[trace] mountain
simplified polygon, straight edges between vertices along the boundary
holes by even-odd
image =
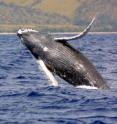
[[[83,21],[85,25],[86,21],[87,20],[88,20],[88,22],[93,15],[97,15],[96,25],[95,23],[95,25],[97,30],[100,31],[117,31],[117,13],[116,15],[117,11],[117,0],[88,0],[84,0],[81,4],[79,8],[78,7],[75,13],[75,20],[74,18],[75,24],[81,24],[79,23],[83,24]],[[80,17],[79,21],[78,19],[77,21],[78,17]]]
[[[3,32],[7,31],[8,32],[15,31],[19,29],[20,28],[32,28],[40,30],[62,31],[79,31],[86,27],[94,16],[97,15],[97,18],[95,23],[92,29],[92,31],[117,31],[117,13],[116,15],[117,9],[117,1],[115,0],[18,0],[20,1],[12,0],[0,0],[0,31]]]

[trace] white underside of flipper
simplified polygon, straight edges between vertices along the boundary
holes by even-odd
[[[58,82],[57,81],[53,75],[48,69],[43,61],[44,60],[39,59],[38,61],[37,59],[37,64],[39,64],[49,79],[50,79],[52,87],[53,86],[58,86]]]
[[[84,31],[79,34],[75,36],[70,37],[66,37],[54,38],[55,41],[62,41],[65,42],[63,41],[75,40],[81,38],[87,34],[91,28],[91,27],[94,22],[96,18],[95,16],[90,23],[84,30]]]

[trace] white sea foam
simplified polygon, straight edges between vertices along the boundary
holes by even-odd
[[[89,89],[99,89],[97,87],[84,85],[79,85],[81,86],[77,86],[76,88]]]

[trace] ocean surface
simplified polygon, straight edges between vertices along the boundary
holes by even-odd
[[[40,69],[38,67],[35,60],[27,49],[22,45],[20,41],[16,35],[0,35],[0,124],[117,124],[117,34],[108,34],[92,35],[90,34],[85,37],[77,41],[69,42],[77,49],[78,49],[88,57],[97,68],[107,82],[111,89],[109,90],[94,90],[80,89],[76,88],[64,81],[57,77],[55,78],[60,82],[59,87],[55,87],[51,86],[44,72]]]

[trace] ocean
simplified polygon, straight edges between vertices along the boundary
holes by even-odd
[[[79,89],[74,87],[66,82],[62,80],[58,77],[56,77],[59,82],[59,86],[55,87],[51,86],[44,72],[40,69],[38,67],[35,60],[30,53],[21,43],[19,39],[16,35],[0,35],[0,124],[117,124],[117,34],[90,34],[77,41],[71,41],[69,43],[86,55],[97,68],[107,82],[111,89],[109,90],[97,90]],[[61,33],[59,36],[63,36]],[[65,35],[71,35],[70,33]]]

